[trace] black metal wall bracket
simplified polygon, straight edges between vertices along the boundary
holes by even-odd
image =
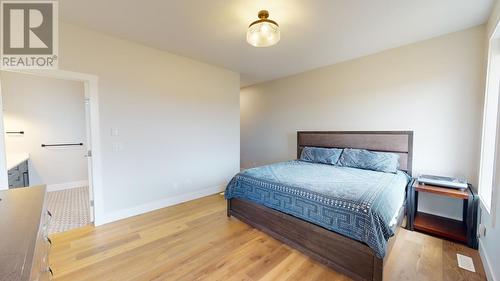
[[[82,146],[85,144],[81,143],[65,143],[61,144],[41,144],[41,147],[52,147],[69,146]]]

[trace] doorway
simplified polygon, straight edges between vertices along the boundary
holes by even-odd
[[[64,231],[77,226],[101,220],[100,158],[98,125],[97,80],[96,76],[58,70],[16,72],[2,71],[0,78],[2,100],[0,118],[1,133],[0,150],[5,157],[0,157],[0,190],[9,185],[14,188],[19,186],[47,185],[49,207],[53,208],[54,222],[51,232]],[[55,95],[49,92],[23,100],[22,96],[32,87],[40,92],[44,85],[59,84],[59,89]],[[10,169],[19,161],[25,163],[16,168],[22,169],[28,165],[28,177],[24,176],[21,181],[12,182]]]

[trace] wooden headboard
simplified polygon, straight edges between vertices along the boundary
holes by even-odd
[[[413,131],[297,131],[297,158],[300,158],[303,147],[308,146],[332,148],[350,148],[365,149],[373,151],[388,152],[397,153],[400,157],[399,161],[400,163],[399,169],[406,171],[408,174],[412,175]]]

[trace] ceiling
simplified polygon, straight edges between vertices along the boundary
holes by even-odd
[[[242,87],[298,73],[392,48],[475,26],[486,22],[494,0],[221,0],[150,0],[146,1],[130,0],[62,0],[59,7],[62,19],[67,22],[97,30],[105,33],[239,72]],[[269,10],[271,19],[277,21],[281,28],[281,40],[276,46],[265,48],[255,48],[246,43],[246,30],[250,22],[257,20],[257,12],[261,9]]]

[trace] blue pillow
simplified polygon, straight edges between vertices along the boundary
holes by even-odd
[[[362,149],[355,149],[345,148],[339,160],[339,164],[342,166],[362,169],[385,172],[392,173],[396,173],[399,166],[399,155],[393,153],[379,152],[375,152]]]
[[[304,147],[300,156],[300,160],[309,162],[320,163],[335,165],[339,159],[343,149],[332,148],[310,147]]]

